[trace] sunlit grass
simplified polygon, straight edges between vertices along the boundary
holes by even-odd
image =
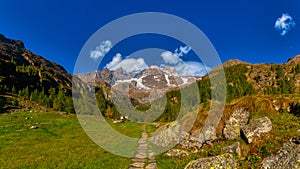
[[[50,112],[33,113],[25,112],[15,112],[17,113],[5,114],[0,115],[0,168],[67,168],[104,168],[119,169],[128,168],[130,161],[130,159],[117,156],[104,150],[94,143],[85,133],[81,127],[75,115],[62,115]],[[116,125],[112,128],[118,128],[118,131],[136,136],[140,133],[141,128],[139,124],[125,123],[118,126]],[[29,129],[33,125],[38,125],[39,129]]]

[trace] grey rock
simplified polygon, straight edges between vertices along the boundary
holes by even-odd
[[[211,145],[212,145],[212,142],[217,139],[216,134],[215,127],[211,126],[207,126],[207,127],[197,131],[190,135],[188,135],[181,141],[179,145],[183,149],[191,151],[193,153],[197,153],[201,148],[204,144]]]
[[[40,127],[36,126],[31,126],[30,129],[38,129]]]
[[[249,124],[243,127],[242,130],[243,135],[246,137],[248,143],[250,143],[252,142],[254,138],[261,137],[259,136],[263,133],[266,133],[272,130],[272,124],[271,120],[267,117],[262,117],[264,118],[260,118],[253,121]]]
[[[198,138],[196,138],[190,135],[187,135],[180,143],[180,145],[179,143],[180,148],[190,151],[193,153],[197,153],[200,149],[202,146],[202,145],[198,140]]]
[[[152,137],[149,140],[152,144],[157,145],[163,147],[168,147],[173,144],[175,145],[181,142],[181,140],[187,136],[189,134],[183,130],[181,125],[176,122],[171,122],[173,123],[169,123],[166,125],[164,125],[159,128],[154,132]]]
[[[237,168],[236,162],[232,154],[229,154],[227,153],[222,155],[206,158],[200,158],[196,160],[189,162],[185,167],[185,169],[223,169],[233,169]]]
[[[173,149],[169,150],[166,154],[167,156],[172,157],[184,157],[189,155],[190,154],[186,151],[178,149]]]
[[[134,162],[139,162],[143,163],[146,162],[146,159],[138,158],[132,158],[131,160]]]
[[[147,165],[145,169],[157,169],[156,163],[151,163]]]
[[[145,164],[141,162],[136,162],[131,164],[130,165],[130,166],[140,168],[144,167]]]
[[[263,169],[273,169],[277,168],[284,169],[289,169],[300,168],[300,145],[298,144],[298,139],[292,139],[288,142],[283,144],[282,148],[275,154],[271,155],[263,160],[261,167]],[[296,140],[296,144],[294,141]]]
[[[210,125],[211,126],[207,126],[207,127],[202,129],[202,131],[199,136],[198,139],[199,143],[204,144],[211,144],[211,142],[217,139],[216,134],[216,129],[215,127]]]
[[[236,142],[233,144],[223,148],[224,151],[228,153],[234,153],[238,155],[238,156],[242,156],[241,155],[240,143],[238,142]]]
[[[115,124],[119,124],[125,122],[122,120],[116,120],[112,122]]]
[[[225,126],[223,130],[223,134],[226,139],[231,140],[236,138],[240,136],[240,129],[245,126],[248,122],[249,116],[250,116],[250,112],[244,108],[237,108],[232,114],[229,119],[225,122]]]

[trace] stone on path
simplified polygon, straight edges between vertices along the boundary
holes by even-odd
[[[147,169],[157,169],[156,163],[151,163],[147,165],[146,168]]]
[[[133,160],[131,161],[138,162],[144,162],[142,163],[146,162],[146,159],[142,158],[134,158],[130,160]]]
[[[144,167],[145,163],[140,162],[136,162],[131,164],[130,165],[130,166],[140,168]]]
[[[141,138],[138,142],[138,149],[137,147],[135,158],[131,158],[132,162],[129,167],[129,169],[157,169],[157,167],[155,161],[155,154],[152,150],[148,149],[147,138],[148,136],[145,130],[146,130],[145,125],[143,127],[144,132],[142,134]],[[147,167],[146,165],[147,163]]]

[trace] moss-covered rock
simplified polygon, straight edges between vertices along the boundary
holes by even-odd
[[[242,132],[245,137],[246,138],[248,143],[250,143],[252,142],[254,138],[259,137],[262,133],[266,133],[272,130],[272,124],[271,120],[267,117],[262,117],[264,118],[260,118],[253,121],[249,124],[245,126],[242,128]]]
[[[226,153],[226,154],[221,155],[208,158],[200,158],[196,160],[192,161],[185,166],[185,169],[234,169],[237,167],[236,162],[232,154],[230,154]]]
[[[283,146],[277,153],[272,155],[268,157],[263,160],[261,168],[264,169],[271,169],[276,168],[289,169],[300,168],[300,144],[299,139],[292,139],[288,142],[283,144]]]
[[[243,108],[237,108],[232,114],[228,120],[226,121],[225,126],[223,130],[223,134],[226,139],[231,140],[236,138],[240,136],[240,131],[241,127],[243,127],[248,123],[248,119],[250,115],[250,112],[247,110]]]

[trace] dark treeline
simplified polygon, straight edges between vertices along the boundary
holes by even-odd
[[[113,102],[113,101],[106,99],[102,88],[97,88],[96,94],[97,102],[98,106],[100,111],[104,117],[113,118],[117,118],[117,120],[120,116],[120,114],[117,109]]]
[[[57,111],[64,111],[68,113],[75,113],[72,98],[71,96],[66,95],[63,89],[58,90],[54,88],[50,88],[46,93],[44,90],[39,91],[38,89],[32,90],[31,90],[27,87],[18,91],[16,90],[14,86],[13,85],[11,93],[18,95],[21,99],[33,101],[42,105],[48,108],[51,108]],[[14,99],[12,102],[13,105],[18,103],[14,103]]]

